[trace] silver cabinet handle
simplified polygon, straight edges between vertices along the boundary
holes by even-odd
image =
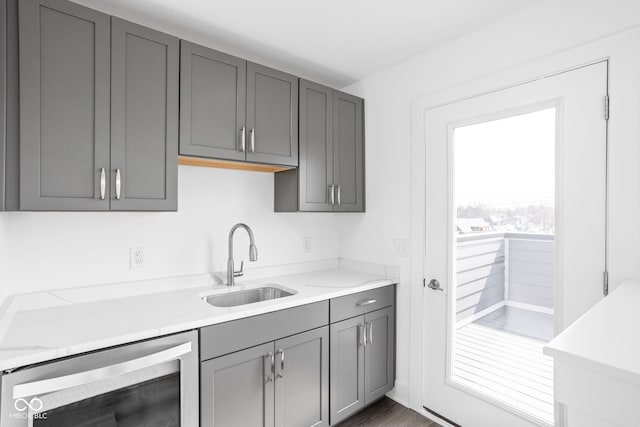
[[[341,205],[341,186],[339,185],[337,185],[337,204],[340,205]]]
[[[335,194],[334,187],[335,187],[332,183],[330,186],[329,184],[329,188],[330,200],[331,200],[330,204],[333,205],[335,204]]]
[[[276,355],[280,354],[280,373],[278,373],[277,378],[283,378],[282,370],[283,371],[284,371],[285,365],[285,354],[284,350],[280,349],[278,349],[276,353]]]
[[[101,168],[100,171],[100,198],[101,200],[105,200],[106,186],[106,179],[105,168]]]
[[[367,322],[369,327],[369,344],[372,344],[373,342],[373,321],[369,322]]]
[[[121,196],[121,173],[120,169],[116,169],[115,186],[116,196],[116,200],[120,200]]]
[[[27,383],[15,385],[13,388],[13,398],[15,399],[40,395],[107,380],[119,376],[177,359],[181,356],[192,351],[192,345],[190,341],[177,346],[149,355],[135,359],[104,367],[59,377]]]
[[[255,130],[253,127],[250,131],[250,152],[255,153]]]
[[[373,304],[377,302],[377,300],[375,299],[367,299],[365,300],[361,300],[356,303],[356,306],[361,307]]]
[[[366,336],[366,325],[360,324],[358,324],[359,336],[359,345],[362,346],[366,347],[367,343]]]
[[[273,352],[269,352],[265,357],[270,359],[270,375],[265,378],[265,382],[270,382],[274,381],[275,361],[275,357]]]
[[[241,133],[241,144],[240,151],[243,152],[245,151],[246,145],[246,129],[244,126],[240,129]]]

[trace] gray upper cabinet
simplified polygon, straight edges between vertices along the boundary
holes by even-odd
[[[20,135],[19,210],[91,211],[128,210],[171,211],[177,209],[177,174],[179,55],[178,39],[144,27],[109,16],[64,0],[20,0],[19,5],[19,81]]]
[[[364,101],[360,98],[308,81],[300,79],[299,111],[299,127],[300,149],[299,169],[292,171],[277,172],[275,178],[275,212],[301,211],[320,212],[364,212],[364,124],[363,107]]]
[[[363,164],[364,158],[363,127],[363,99],[338,91],[334,91],[333,103],[334,131],[333,169],[335,190],[335,198],[334,211],[345,212],[364,212],[364,169]]]
[[[333,89],[308,81],[300,80],[300,89],[299,113],[300,117],[299,129],[300,147],[299,178],[300,191],[299,198],[299,211],[333,211],[333,206],[330,199],[330,186],[333,182]]]
[[[329,425],[329,332],[327,326],[279,340],[275,342],[276,353],[275,374],[275,427],[325,427]]]
[[[274,343],[265,344],[203,362],[200,369],[201,381],[201,427],[274,427],[274,390],[273,383],[274,379],[271,363],[271,358],[274,354]]]
[[[109,74],[110,52],[110,16],[63,0],[20,0],[19,5],[20,120],[20,210],[89,210],[96,211],[109,209],[109,153],[110,89]]]
[[[247,131],[245,124],[246,82],[246,61],[217,51],[182,40],[181,45],[180,106],[180,154],[185,155],[236,160],[244,160],[243,139],[246,148]]]
[[[247,108],[246,113],[248,134],[246,161],[264,163],[298,166],[298,78],[292,75],[250,62],[247,65]]]
[[[272,164],[298,166],[298,81],[297,77],[182,40],[181,44],[180,111],[180,155]]]
[[[179,82],[179,39],[163,33],[113,17],[112,21],[111,104],[111,210],[122,210],[177,211],[178,102]]]

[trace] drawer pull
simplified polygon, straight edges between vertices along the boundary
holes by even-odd
[[[356,306],[361,307],[362,307],[376,303],[378,301],[375,299],[367,299],[365,300],[357,301]]]
[[[265,383],[272,382],[274,381],[275,363],[275,356],[272,352],[268,352],[265,356],[266,359],[267,357],[270,361],[270,373],[265,379]]]

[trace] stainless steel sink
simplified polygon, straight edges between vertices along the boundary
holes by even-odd
[[[232,292],[207,296],[203,297],[203,300],[212,305],[218,307],[231,307],[259,302],[263,301],[276,299],[294,295],[294,293],[283,289],[270,286],[266,286],[264,287]]]

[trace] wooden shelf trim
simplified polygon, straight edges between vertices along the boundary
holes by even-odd
[[[184,156],[183,156],[178,156],[178,164],[182,165],[204,167],[208,167],[228,169],[252,171],[272,173],[294,169],[296,168],[292,166],[272,165],[251,163],[235,161]]]

